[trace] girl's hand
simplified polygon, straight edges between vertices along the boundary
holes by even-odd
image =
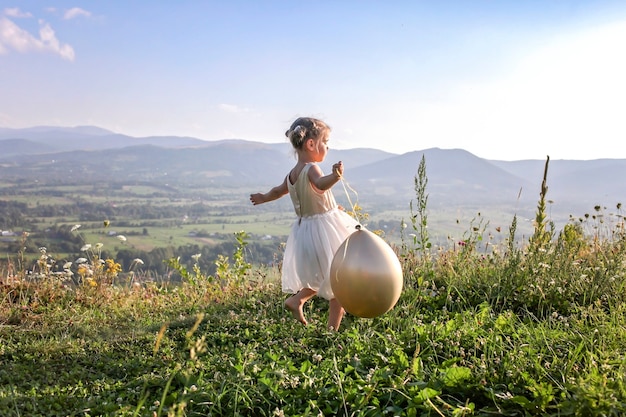
[[[261,204],[265,202],[264,197],[262,193],[256,193],[250,195],[250,200],[254,206],[255,205]]]
[[[332,169],[333,173],[339,178],[341,178],[343,175],[343,165],[342,161],[336,162],[338,163],[333,164]]]

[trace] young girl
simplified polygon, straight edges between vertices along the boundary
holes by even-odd
[[[331,174],[325,176],[317,164],[325,159],[327,154],[330,129],[323,121],[313,118],[303,117],[295,120],[286,133],[296,153],[297,163],[285,178],[283,182],[266,193],[257,193],[249,196],[253,206],[275,200],[289,193],[298,219],[293,224],[285,249],[282,271],[282,292],[293,294],[285,301],[285,305],[297,320],[306,325],[307,321],[303,313],[303,304],[317,294],[329,301],[329,310],[328,325],[330,329],[338,330],[345,311],[333,294],[330,283],[330,268],[335,252],[347,237],[356,230],[357,221],[339,208],[330,188],[338,182],[343,174],[343,165],[341,160],[333,165]]]

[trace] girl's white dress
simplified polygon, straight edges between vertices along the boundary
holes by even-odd
[[[334,298],[330,282],[330,268],[335,253],[347,237],[355,231],[358,222],[344,211],[339,208],[330,189],[323,192],[316,189],[310,182],[307,172],[314,163],[309,163],[302,170],[294,185],[287,176],[288,189],[298,218],[294,223],[287,241],[284,255],[282,273],[282,290],[286,293],[296,293],[305,287],[317,291],[319,296],[329,300]]]

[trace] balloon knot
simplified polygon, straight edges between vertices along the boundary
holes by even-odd
[[[358,224],[354,227],[358,230],[360,230],[362,226],[359,224]]]

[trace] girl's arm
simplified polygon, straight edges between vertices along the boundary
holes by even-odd
[[[256,193],[250,195],[250,200],[254,206],[256,205],[268,202],[273,201],[283,196],[288,193],[287,182],[287,177],[283,182],[266,193]]]
[[[329,189],[338,182],[343,174],[343,165],[341,161],[333,165],[333,169],[332,173],[324,176],[319,166],[315,165],[312,165],[308,172],[309,178],[312,184],[319,190],[324,191]]]

